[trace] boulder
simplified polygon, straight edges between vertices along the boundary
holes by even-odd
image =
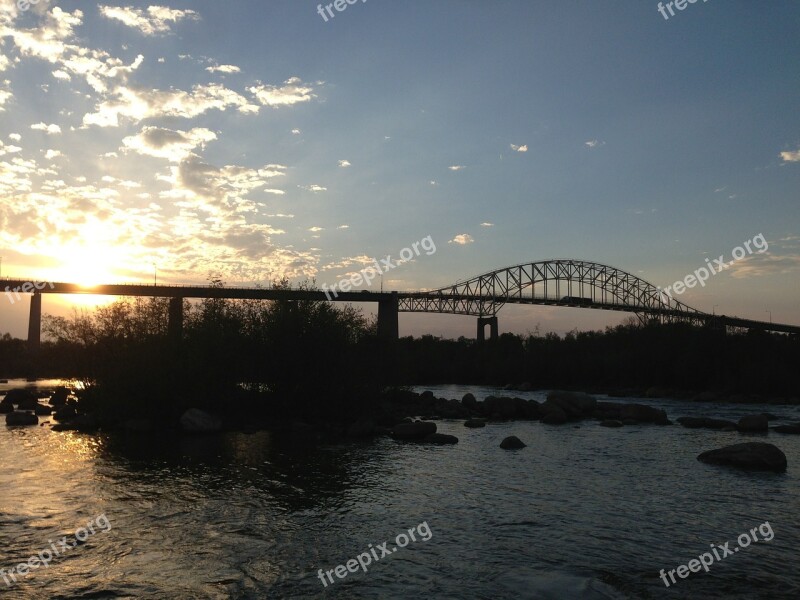
[[[217,417],[199,409],[195,408],[190,408],[181,415],[180,420],[180,426],[185,432],[194,433],[213,433],[221,430],[222,426],[221,420]]]
[[[61,386],[56,388],[53,394],[50,398],[49,402],[51,406],[60,406],[65,405],[71,391],[65,387]]]
[[[464,407],[474,411],[477,407],[477,401],[475,397],[472,393],[466,393],[462,398],[461,402]]]
[[[750,442],[737,444],[701,453],[696,460],[709,464],[730,466],[747,470],[780,472],[785,472],[787,467],[786,455],[778,448],[772,444],[760,442]]]
[[[500,445],[500,448],[505,449],[518,449],[526,447],[526,446],[518,437],[514,436],[510,436],[503,439]]]
[[[727,420],[704,417],[681,417],[676,420],[682,425],[687,428],[703,428],[717,430],[736,430],[737,424]]]
[[[532,390],[533,388],[532,384],[529,382],[524,382],[518,386],[517,389],[519,391],[527,392]]]
[[[422,441],[426,443],[441,444],[457,444],[459,440],[456,436],[446,434],[438,433],[434,433],[428,435],[424,437]]]
[[[509,397],[502,397],[488,396],[484,401],[484,410],[487,414],[492,415],[496,414],[502,419],[513,419],[516,415],[516,404],[513,398]]]
[[[773,428],[776,432],[780,433],[789,434],[800,434],[800,423],[796,423],[789,425],[783,425],[777,426]]]
[[[465,421],[464,426],[470,428],[478,428],[485,427],[486,421],[482,419],[473,418]]]
[[[541,406],[539,402],[530,398],[528,401],[524,401],[524,405],[518,406],[517,410],[521,413],[522,418],[534,420],[540,419],[542,415],[541,410]]]
[[[34,413],[17,411],[6,414],[6,426],[17,426],[38,425],[38,418]]]
[[[0,403],[0,414],[14,412],[14,406],[12,402],[3,399]]]
[[[620,419],[624,421],[629,419],[641,423],[652,423],[665,425],[670,423],[664,410],[649,406],[640,404],[623,404],[620,413]]]
[[[55,412],[53,416],[55,420],[62,421],[67,421],[73,418],[78,414],[74,406],[66,405],[60,408]]]
[[[601,426],[608,427],[622,427],[623,425],[622,421],[616,420],[605,420],[600,423]]]
[[[424,438],[429,435],[436,433],[436,424],[428,421],[416,421],[411,423],[402,423],[395,426],[392,430],[391,436],[395,439],[404,440],[419,440]]]
[[[567,415],[561,408],[555,407],[556,408],[549,409],[547,413],[541,418],[541,422],[545,424],[561,425],[566,423],[568,419]],[[544,407],[547,403],[541,405]]]
[[[36,397],[31,390],[23,388],[16,388],[10,390],[6,393],[5,400],[18,405],[27,402],[36,401]]]
[[[542,405],[542,409],[549,403],[557,406],[567,414],[569,418],[584,418],[590,416],[597,407],[597,399],[590,395],[582,392],[573,392],[558,390],[553,390],[548,393],[546,402]]]
[[[51,407],[42,404],[38,404],[34,407],[34,411],[36,415],[50,415],[52,411]]]
[[[738,422],[737,427],[738,431],[743,433],[758,432],[767,432],[769,428],[769,422],[768,417],[762,414],[760,415],[751,415],[743,417]]]

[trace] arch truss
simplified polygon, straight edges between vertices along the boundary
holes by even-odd
[[[481,317],[494,316],[506,304],[540,304],[626,311],[636,313],[641,320],[707,322],[712,316],[690,307],[669,296],[652,284],[625,271],[599,263],[570,259],[556,259],[522,264],[489,272],[444,288],[430,291],[404,293],[399,299],[399,310],[403,312],[426,312],[471,315]]]

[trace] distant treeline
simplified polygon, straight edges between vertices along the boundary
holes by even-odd
[[[449,383],[453,382],[496,385],[527,382],[534,388],[549,389],[559,388],[603,391],[646,390],[654,387],[678,393],[713,391],[728,395],[745,394],[800,398],[800,337],[752,331],[731,333],[709,328],[678,324],[641,326],[632,319],[627,323],[604,331],[572,332],[562,337],[553,333],[525,336],[505,334],[481,344],[469,339],[444,340],[425,335],[421,339],[402,338],[398,351],[398,376],[400,380],[417,384]]]
[[[6,336],[0,339],[0,377],[43,376],[76,378],[90,384],[86,402],[98,410],[123,417],[138,412],[178,412],[190,407],[218,409],[259,407],[269,398],[270,411],[313,418],[347,417],[366,409],[386,386],[443,383],[488,384],[527,383],[534,388],[566,388],[604,391],[657,388],[678,391],[716,391],[728,394],[754,393],[772,396],[800,396],[800,338],[774,334],[728,332],[685,325],[640,325],[634,321],[600,332],[575,332],[562,336],[554,334],[504,335],[481,344],[469,339],[447,340],[429,336],[386,344],[376,338],[376,323],[352,307],[316,301],[268,301],[209,299],[194,303],[185,302],[183,336],[179,343],[168,338],[168,299],[123,299],[90,312],[75,312],[71,318],[45,316],[43,326],[46,341],[37,357],[30,356],[24,342]]]

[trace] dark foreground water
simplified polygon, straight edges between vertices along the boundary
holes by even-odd
[[[0,598],[476,598],[800,598],[800,484],[800,437],[775,434],[746,438],[738,434],[653,426],[607,429],[592,422],[559,427],[526,422],[495,424],[472,430],[451,420],[439,423],[439,430],[461,438],[456,446],[412,445],[391,440],[323,445],[285,435],[231,433],[212,437],[114,436],[51,432],[47,427],[0,429],[0,568],[10,569],[61,540],[92,521],[95,531],[82,543],[7,585],[0,577]],[[784,475],[743,473],[696,462],[699,452],[746,439],[766,439],[782,448],[790,468]],[[666,588],[658,573],[687,563],[715,544],[737,546],[736,536],[768,521],[775,538],[749,546]],[[701,405],[660,400],[670,417],[699,414],[729,418],[766,410],[791,421],[800,421],[798,407]],[[317,570],[330,570],[376,548],[368,567],[323,588]],[[451,386],[432,388],[438,396],[457,397],[470,390],[480,399],[497,389]],[[529,445],[520,451],[501,451],[499,441],[513,433]],[[398,549],[396,536],[413,528],[417,539]],[[541,392],[516,395],[543,399]],[[377,549],[385,541],[390,557]]]

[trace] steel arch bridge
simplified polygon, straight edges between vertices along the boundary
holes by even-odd
[[[635,313],[641,321],[684,322],[695,324],[716,323],[720,325],[747,327],[798,333],[800,328],[792,326],[782,326],[709,314],[693,308],[673,298],[651,283],[620,269],[599,263],[573,259],[555,259],[536,262],[529,262],[488,272],[450,286],[430,291],[404,292],[398,295],[398,310],[402,312],[421,312],[469,315],[478,316],[478,337],[482,340],[484,325],[490,324],[493,338],[497,336],[497,312],[506,304],[538,304],[624,311]]]

